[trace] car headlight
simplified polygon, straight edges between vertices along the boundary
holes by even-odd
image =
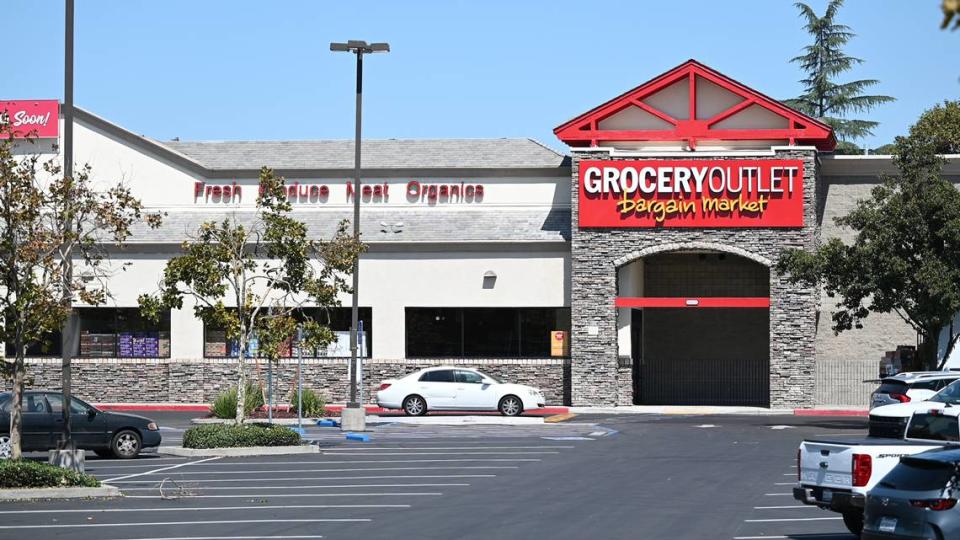
[[[154,422],[149,422],[147,425],[147,430],[152,431],[158,431],[159,429],[158,425]]]

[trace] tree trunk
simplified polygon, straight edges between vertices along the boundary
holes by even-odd
[[[241,340],[240,350],[238,354],[238,375],[237,398],[237,402],[235,420],[238,425],[243,423],[245,419],[246,382],[244,366],[244,361],[246,345],[246,340]]]
[[[16,460],[21,459],[22,455],[22,402],[25,376],[24,353],[24,348],[20,345],[17,350],[14,367],[13,390],[13,407],[10,417],[10,423],[11,459]]]

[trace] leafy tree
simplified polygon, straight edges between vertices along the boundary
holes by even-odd
[[[790,60],[800,65],[807,76],[800,81],[804,86],[804,93],[794,99],[784,100],[788,106],[831,125],[840,140],[859,139],[872,134],[872,129],[879,124],[874,121],[846,118],[847,114],[865,112],[880,104],[894,101],[893,97],[882,95],[867,95],[863,92],[879,83],[875,80],[867,79],[838,83],[835,78],[849,70],[855,65],[863,63],[861,59],[844,54],[842,48],[855,35],[848,26],[835,23],[835,17],[844,0],[831,0],[822,18],[807,4],[795,3],[806,23],[804,28],[813,38],[813,43],[803,48],[805,53]]]
[[[9,122],[0,117],[0,311],[3,321],[0,331],[0,339],[14,350],[13,361],[0,362],[6,375],[13,380],[13,405],[10,418],[10,431],[13,459],[20,458],[22,427],[22,396],[26,378],[25,363],[26,350],[59,328],[69,313],[69,307],[64,305],[64,297],[90,305],[100,305],[110,296],[106,277],[115,270],[108,261],[107,244],[122,245],[129,235],[131,226],[142,218],[155,227],[159,222],[159,215],[143,215],[141,203],[120,183],[100,191],[92,183],[90,166],[84,166],[74,178],[64,177],[55,159],[40,163],[38,155],[22,155],[17,147],[32,144],[31,138],[14,140]],[[77,261],[83,269],[82,277],[72,278],[65,270],[67,260]]]
[[[195,301],[194,313],[209,326],[225,329],[227,338],[239,344],[236,421],[241,424],[245,420],[244,406],[246,389],[245,356],[250,353],[250,342],[256,337],[258,355],[276,359],[283,344],[293,333],[299,308],[308,304],[324,308],[339,305],[338,294],[351,291],[345,279],[364,247],[347,232],[347,221],[342,221],[330,242],[309,239],[306,225],[290,216],[292,206],[287,198],[283,179],[267,168],[262,168],[259,180],[260,190],[255,210],[246,224],[240,222],[236,213],[221,222],[208,221],[202,224],[192,238],[182,244],[183,254],[168,260],[158,293],[140,296],[139,303],[143,314],[156,320],[163,310],[183,307],[184,297]],[[309,320],[303,323],[306,346],[322,347],[336,339],[329,327],[316,320]]]
[[[919,353],[929,367],[943,364],[957,342],[954,336],[943,357],[937,358],[936,343],[940,330],[949,325],[960,308],[960,191],[942,175],[943,153],[960,149],[960,102],[947,102],[924,113],[906,136],[896,138],[894,160],[899,174],[886,178],[872,190],[869,198],[859,201],[852,212],[835,220],[838,225],[856,231],[855,239],[848,246],[835,237],[813,251],[787,250],[781,256],[776,268],[791,281],[822,285],[829,297],[838,299],[832,319],[835,333],[859,327],[870,313],[896,313],[918,333],[924,343]]]
[[[956,17],[956,21],[952,29],[953,30],[960,28],[960,0],[942,0],[942,10],[944,14],[944,18],[941,24],[941,29],[947,29],[952,20]]]

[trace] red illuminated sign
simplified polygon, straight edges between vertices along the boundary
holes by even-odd
[[[579,226],[585,228],[637,227],[641,228],[706,227],[714,228],[755,227],[803,227],[803,162],[799,160],[768,160],[728,159],[688,160],[638,160],[634,161],[586,160],[579,163]]]
[[[8,123],[14,138],[57,138],[59,125],[59,102],[55,100],[25,100],[23,101],[0,101],[0,113]],[[4,133],[0,138],[7,138],[10,134]]]

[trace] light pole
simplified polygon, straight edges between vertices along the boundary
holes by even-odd
[[[390,52],[389,43],[375,43],[369,44],[364,41],[350,40],[345,43],[330,43],[330,50],[336,52],[348,52],[356,55],[356,105],[355,128],[355,164],[353,194],[354,211],[353,228],[355,241],[359,241],[360,235],[361,158],[361,120],[362,98],[362,77],[363,55],[381,52]],[[349,401],[341,416],[341,428],[345,431],[365,431],[365,412],[358,400],[357,375],[362,367],[358,359],[357,349],[358,333],[358,305],[359,259],[353,263],[351,328],[350,335],[351,343],[350,386]]]

